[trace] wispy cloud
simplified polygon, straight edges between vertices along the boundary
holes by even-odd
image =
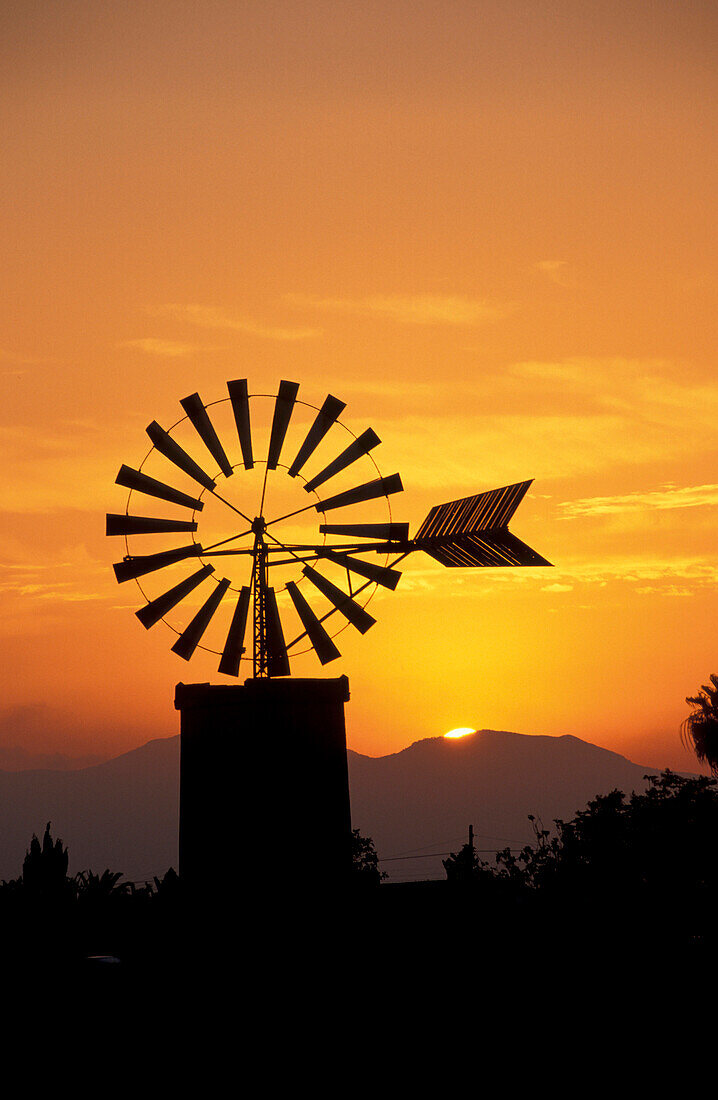
[[[151,337],[137,339],[124,341],[117,344],[117,348],[128,348],[137,350],[148,354],[166,358],[182,358],[200,352],[204,353],[224,349]]]
[[[174,304],[148,307],[147,312],[152,315],[170,317],[176,320],[199,327],[216,331],[237,332],[265,339],[290,342],[315,338],[321,334],[321,330],[308,327],[292,327],[265,325],[248,318],[230,316],[217,308],[196,304]]]
[[[359,298],[323,298],[294,294],[286,297],[293,304],[326,311],[385,318],[399,323],[416,325],[475,326],[500,319],[511,311],[511,307],[486,300],[457,296],[424,294],[401,296],[372,295]]]
[[[483,599],[501,595],[507,598],[514,594],[530,595],[532,599],[566,599],[566,606],[596,606],[605,600],[613,607],[617,598],[624,599],[629,592],[638,597],[648,596],[666,598],[685,597],[701,597],[714,592],[718,578],[718,566],[710,562],[697,560],[642,562],[626,557],[579,564],[559,571],[560,580],[546,585],[545,572],[537,569],[500,569],[488,571],[478,570],[447,570],[422,578],[421,588],[411,583],[408,569],[398,590],[408,597],[437,591],[444,598],[454,594],[462,598]],[[590,594],[590,604],[577,604],[577,600],[586,599]]]
[[[699,557],[673,558],[656,556],[639,558],[633,555],[598,556],[594,561],[563,562],[562,567],[553,571],[558,574],[558,584],[584,584],[603,587],[615,582],[624,582],[636,587],[636,591],[640,593],[651,591],[662,592],[678,587],[685,593],[697,591],[706,587],[714,588],[718,579],[718,565],[714,561]],[[507,578],[516,581],[521,580],[518,569]]]
[[[98,500],[103,500],[114,480],[123,446],[126,442],[126,425],[120,423],[115,426],[99,425],[95,427],[90,421],[61,421],[52,429],[27,424],[0,426],[0,464],[14,471],[4,490],[4,505],[6,512],[29,513],[47,512],[55,514],[68,508],[96,513]]]
[[[83,543],[62,547],[53,553],[34,544],[22,545],[11,539],[12,556],[23,555],[24,561],[3,560],[0,564],[0,607],[5,614],[18,601],[41,601],[46,605],[58,605],[84,603],[91,601],[107,601],[116,597],[112,585],[108,581],[108,564],[94,557]],[[41,554],[45,557],[42,562],[32,559]]]
[[[668,486],[655,490],[608,496],[600,496],[562,502],[558,505],[566,519],[581,516],[607,514],[620,514],[654,509],[665,510],[711,506],[718,506],[718,484],[682,487]]]

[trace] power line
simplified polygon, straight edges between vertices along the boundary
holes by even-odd
[[[448,856],[454,854],[450,852],[438,852],[432,853],[400,856],[379,858],[377,862],[390,862],[417,859],[422,859],[439,858],[443,856]],[[484,854],[492,854],[496,851],[493,849],[479,849],[475,848],[474,851]],[[510,848],[509,850],[513,852],[520,852],[522,848]]]
[[[426,852],[429,847],[441,844],[445,845],[449,844],[453,845],[465,842],[463,837],[454,837],[441,842],[437,841],[417,849],[407,850],[394,857],[382,857],[383,860],[401,858],[416,855]],[[525,845],[525,841],[517,841],[510,838],[502,837],[493,837],[487,834],[474,834],[475,837],[479,837],[486,840],[501,840],[512,846],[516,845],[519,850]],[[484,852],[493,852],[497,849],[491,848],[489,849],[483,849]],[[436,852],[431,854],[441,855],[450,853]]]

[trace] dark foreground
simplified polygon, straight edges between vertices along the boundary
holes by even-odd
[[[60,904],[5,904],[1,915],[3,973],[43,975],[74,982],[129,988],[172,981],[279,988],[304,982],[332,984],[336,979],[367,995],[390,979],[405,988],[482,986],[541,972],[565,979],[610,972],[629,983],[636,971],[674,973],[708,965],[718,944],[718,914],[711,903],[701,914],[684,910],[681,897],[637,902],[615,896],[610,898],[514,899],[501,903],[482,895],[482,890],[446,882],[421,882],[334,891],[264,891],[192,899],[184,896],[179,883],[169,896],[112,895],[92,909]]]

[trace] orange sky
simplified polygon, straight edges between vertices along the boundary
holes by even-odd
[[[281,378],[298,380],[304,400],[319,405],[328,391],[347,401],[346,424],[358,433],[370,424],[383,440],[375,455],[383,473],[401,472],[406,491],[393,502],[395,517],[417,527],[432,504],[532,477],[535,481],[511,528],[555,564],[554,570],[448,570],[415,554],[397,590],[371,603],[378,623],[366,637],[342,633],[343,658],[322,670],[311,657],[295,665],[297,676],[349,674],[352,697],[347,713],[350,746],[375,756],[461,725],[583,737],[646,764],[696,769],[677,737],[685,700],[718,666],[715,648],[718,389],[715,379],[716,12],[713,3],[367,2],[19,3],[0,9],[3,175],[0,364],[4,539],[0,560],[0,640],[3,674],[0,763],[15,751],[106,756],[178,730],[172,697],[177,680],[217,680],[216,661],[197,654],[189,667],[170,652],[172,637],[162,624],[146,633],[133,616],[136,592],[117,587],[110,567],[120,554],[104,533],[104,512],[125,509],[116,469],[141,462],[151,419],[168,426],[181,415],[178,399],[198,389],[207,402],[225,396],[225,380],[247,376],[252,392],[274,392]]]

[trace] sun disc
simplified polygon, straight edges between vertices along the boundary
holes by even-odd
[[[475,729],[466,727],[458,727],[444,734],[444,737],[450,739],[455,739],[467,736],[476,732]]]

